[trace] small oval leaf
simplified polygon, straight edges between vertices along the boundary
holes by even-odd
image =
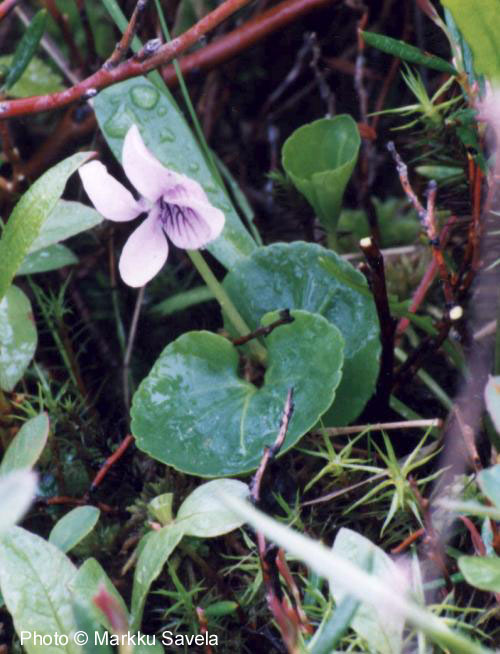
[[[15,286],[11,286],[0,302],[0,388],[7,391],[11,391],[22,377],[35,352],[37,344],[37,333],[32,312],[31,304],[25,293]]]
[[[184,501],[180,507],[176,519],[176,523],[183,527],[185,535],[189,535],[204,538],[214,537],[222,535],[240,527],[244,521],[227,507],[220,499],[221,494],[225,493],[245,499],[249,496],[249,490],[248,485],[238,480],[232,479],[216,479],[208,482],[196,488]]]
[[[73,509],[60,519],[58,521],[51,530],[48,541],[66,553],[74,547],[90,533],[95,526],[100,516],[100,512],[98,508],[91,506],[81,506]]]
[[[10,444],[4,456],[0,465],[0,477],[15,470],[30,468],[34,465],[40,456],[46,444],[49,432],[49,421],[48,414],[45,412],[25,422]]]

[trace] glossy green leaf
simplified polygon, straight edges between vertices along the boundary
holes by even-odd
[[[34,56],[45,30],[47,19],[47,9],[42,9],[35,14],[27,27],[16,48],[7,74],[3,86],[3,91],[8,91],[21,77],[27,68]]]
[[[145,144],[165,166],[193,178],[203,186],[211,203],[221,209],[225,213],[226,223],[222,235],[206,248],[228,269],[252,252],[256,246],[254,241],[244,226],[229,200],[226,193],[214,179],[199,147],[187,123],[167,89],[161,90],[146,78],[138,77],[114,85],[104,90],[96,97],[94,107],[101,130],[115,156],[120,160],[124,138],[130,126],[135,123],[139,128]]]
[[[138,447],[154,458],[185,472],[202,476],[226,476],[250,471],[258,466],[266,445],[272,444],[276,438],[288,390],[293,387],[295,408],[281,452],[286,452],[309,430],[331,404],[341,375],[343,339],[338,329],[321,316],[302,311],[292,313],[295,320],[274,330],[267,338],[269,362],[261,388],[239,377],[239,352],[226,338],[207,332],[188,332],[167,346],[134,396],[132,410],[132,430]],[[277,320],[277,314],[263,316],[263,325]]]
[[[48,414],[44,412],[37,416],[28,420],[24,424],[11,442],[4,455],[0,465],[0,477],[15,470],[30,468],[34,465],[40,456],[46,444],[49,432],[49,421]]]
[[[487,556],[482,557],[476,556],[462,556],[458,558],[458,565],[468,584],[476,588],[486,591],[500,593],[500,558],[496,556]]]
[[[42,225],[38,236],[32,244],[30,248],[29,252],[34,252],[51,246],[98,225],[103,221],[103,217],[95,210],[81,203],[72,201],[66,201],[61,199],[57,201],[56,205]]]
[[[0,241],[0,260],[3,264],[0,268],[0,299],[3,298],[12,280],[23,260],[41,231],[43,224],[53,210],[58,200],[62,194],[68,178],[89,158],[90,154],[85,152],[75,154],[52,167],[33,184],[23,195],[16,205],[3,231]]]
[[[76,575],[76,568],[66,556],[57,548],[38,536],[18,527],[13,527],[0,538],[0,587],[7,607],[13,618],[15,628],[19,637],[22,632],[29,632],[32,636],[35,631],[39,634],[54,637],[55,633],[70,635],[76,628],[71,602],[71,596],[69,585]],[[34,642],[32,637],[22,643],[24,650],[30,654],[46,654],[51,651],[48,647]],[[51,650],[63,654],[80,654],[80,648],[69,637],[67,645]]]
[[[22,377],[34,354],[37,343],[37,333],[33,317],[31,304],[25,293],[15,286],[11,286],[0,302],[0,389],[11,391]]]
[[[348,423],[357,417],[374,390],[378,374],[380,350],[378,318],[373,300],[364,276],[334,253],[318,245],[296,242],[291,244],[276,244],[261,248],[227,275],[224,281],[224,286],[241,314],[251,329],[258,327],[261,316],[269,311],[287,308],[304,310],[322,315],[340,329],[345,341],[343,375],[333,406],[324,419],[330,424],[340,425]]]
[[[238,480],[232,479],[216,479],[203,484],[196,488],[184,501],[180,507],[176,517],[176,523],[182,526],[185,534],[202,538],[206,538],[219,536],[239,528],[243,523],[240,517],[234,514],[220,499],[221,493],[227,493],[245,499],[250,495],[248,485]]]
[[[499,0],[441,0],[441,4],[450,11],[456,24],[470,47],[473,55],[475,72],[483,74],[491,81],[498,81],[500,77],[500,44],[498,38],[500,30],[500,5]]]
[[[99,518],[100,514],[99,509],[93,506],[79,506],[70,511],[57,522],[52,529],[49,536],[49,542],[55,545],[63,552],[68,552],[89,534],[95,526]]]
[[[77,263],[78,259],[71,250],[62,244],[54,244],[44,249],[33,252],[27,254],[17,271],[16,276],[46,272],[54,270]]]
[[[139,555],[135,570],[133,585],[131,605],[131,630],[136,632],[140,627],[145,604],[150,587],[160,574],[164,565],[182,538],[184,532],[180,525],[173,524],[164,527],[158,531],[152,532],[143,538],[139,547]]]
[[[284,143],[282,151],[282,166],[296,187],[307,199],[314,209],[319,219],[329,233],[335,232],[345,189],[356,164],[361,141],[356,122],[348,115],[340,115],[333,118],[324,118],[298,128]]]
[[[0,478],[0,534],[12,526],[23,517],[35,496],[37,484],[36,477],[31,471],[25,470],[16,470]],[[0,607],[2,604],[2,598],[0,593]]]
[[[395,39],[385,35],[366,31],[361,31],[364,40],[367,44],[395,57],[399,58],[414,64],[421,65],[436,70],[456,75],[457,71],[449,62],[435,55],[431,55],[418,48],[400,40]]]
[[[21,77],[9,90],[8,94],[10,97],[19,98],[30,97],[34,95],[42,95],[56,92],[64,89],[62,78],[53,68],[37,57],[33,57]],[[4,55],[0,57],[0,67],[10,67],[13,59],[13,55]]]
[[[399,613],[381,612],[372,605],[362,603],[358,609],[351,623],[351,628],[369,643],[371,647],[381,654],[400,654],[402,647],[402,636],[404,625],[404,617]],[[337,555],[369,572],[375,577],[382,581],[396,581],[398,577],[396,565],[386,553],[361,534],[346,528],[341,528],[334,541],[333,552]],[[346,589],[336,582],[336,571],[333,567],[330,577],[330,588],[336,603],[340,603],[349,595]]]
[[[500,509],[500,464],[497,464],[489,468],[483,470],[479,473],[477,478],[480,488],[489,500],[493,503],[496,508]]]
[[[128,614],[127,608],[123,599],[102,567],[97,560],[90,558],[81,565],[69,586],[73,601],[76,601],[87,610],[92,620],[105,627],[107,630],[112,631],[112,627],[107,620],[104,614],[93,603],[92,599],[98,592],[102,585],[117,601],[126,615]]]
[[[500,376],[490,376],[485,388],[484,394],[486,407],[492,420],[497,432],[500,433]]]

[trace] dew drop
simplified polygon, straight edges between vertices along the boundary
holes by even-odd
[[[171,142],[175,141],[175,135],[173,131],[169,128],[163,128],[160,132],[159,137],[160,135],[160,141],[163,142]]]
[[[199,164],[196,162],[191,162],[188,167],[188,170],[191,172],[197,172],[199,169]]]
[[[104,130],[110,137],[123,138],[132,124],[138,124],[139,122],[137,118],[132,111],[123,104],[121,104],[117,111],[109,118],[104,125]]]
[[[159,92],[157,89],[144,85],[133,86],[130,93],[133,103],[137,106],[143,109],[151,109],[155,107],[159,99]]]
[[[218,189],[217,188],[214,184],[210,183],[208,184],[204,184],[203,187],[205,191],[209,193],[213,193],[217,192]]]
[[[162,105],[157,110],[157,115],[161,117],[162,116],[164,116],[167,112],[168,110],[166,106]]]

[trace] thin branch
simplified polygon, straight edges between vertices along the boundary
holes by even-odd
[[[325,428],[320,432],[329,436],[336,436],[354,434],[360,433],[364,431],[374,431],[402,429],[427,428],[431,428],[435,427],[440,428],[443,426],[442,420],[437,418],[433,419],[424,419],[393,422],[388,422],[358,425],[354,425],[346,427]]]
[[[262,336],[267,336],[279,326],[292,323],[294,319],[290,314],[290,309],[285,309],[280,312],[280,318],[266,326],[260,327],[246,335],[232,340],[232,343],[237,346],[243,345],[255,338]]]
[[[121,40],[117,44],[113,52],[106,62],[105,62],[103,67],[108,70],[114,68],[125,59],[131,43],[137,31],[139,22],[147,5],[148,0],[138,0],[135,7],[126,29],[123,33]]]
[[[122,441],[115,451],[107,458],[104,464],[103,464],[94,478],[90,487],[90,492],[94,492],[101,483],[110,469],[125,453],[134,440],[133,435],[128,434]]]
[[[160,66],[169,62],[194,45],[206,34],[214,29],[230,16],[250,2],[250,0],[226,0],[223,3],[180,36],[156,49],[149,57],[141,61],[134,57],[128,59],[111,70],[102,68],[92,75],[66,90],[50,94],[6,101],[0,103],[0,118],[4,119],[22,115],[26,115],[48,111],[67,105],[83,97],[88,93],[92,93],[123,80],[142,75]]]

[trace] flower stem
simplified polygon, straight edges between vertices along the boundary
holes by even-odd
[[[187,252],[200,275],[214,295],[215,299],[219,302],[222,310],[240,336],[245,336],[251,331],[232,301],[226,291],[217,279],[199,251],[197,250],[188,250]],[[267,351],[261,343],[254,339],[248,345],[253,355],[260,363],[264,364],[267,360]]]

